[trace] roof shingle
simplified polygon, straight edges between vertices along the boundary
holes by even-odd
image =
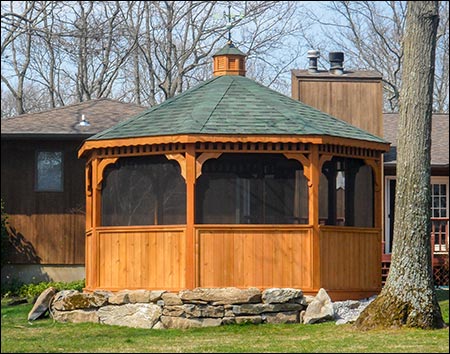
[[[80,135],[85,136],[92,135],[112,126],[145,110],[147,108],[136,104],[126,103],[118,101],[103,98],[74,104],[36,113],[31,113],[5,119],[1,119],[1,136],[28,135]],[[83,113],[91,125],[83,127],[79,125]]]
[[[442,113],[438,114],[434,113],[432,117],[431,146],[431,166],[449,166],[449,114]],[[390,151],[384,154],[384,161],[385,165],[397,165],[397,138],[399,117],[399,113],[383,113],[384,138],[391,143]]]
[[[322,112],[301,102],[297,101],[261,85],[254,81],[242,76],[219,76],[202,83],[191,89],[109,129],[92,136],[87,140],[105,140],[109,139],[151,136],[163,136],[181,134],[199,134],[266,135],[323,135],[385,143],[386,141],[346,122]]]

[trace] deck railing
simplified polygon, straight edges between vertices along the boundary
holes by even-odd
[[[431,230],[430,240],[431,244],[431,249],[433,257],[436,255],[448,254],[449,250],[449,218],[431,218],[432,225]],[[390,261],[391,254],[385,252],[385,243],[383,240],[382,245],[382,251],[383,261]]]
[[[439,285],[448,285],[448,268],[449,246],[449,218],[431,218],[432,225],[430,238],[432,258],[433,270],[435,281]],[[384,243],[383,241],[382,250],[382,282],[384,286],[389,271],[391,260],[391,253],[385,253]]]

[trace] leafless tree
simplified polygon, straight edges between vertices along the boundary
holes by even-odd
[[[76,2],[65,2],[64,6],[66,14],[61,20],[64,26],[60,44],[66,52],[68,60],[66,74],[74,84],[78,101],[111,96],[113,88],[121,67],[128,59],[135,45],[134,41],[129,41],[123,36],[124,31],[121,4],[117,1],[106,1],[102,2],[92,1],[80,1]]]
[[[238,48],[248,55],[248,76],[275,88],[288,92],[289,88],[287,81],[280,80],[280,74],[288,72],[292,63],[299,58],[300,46],[298,40],[301,26],[305,23],[299,23],[296,17],[298,6],[295,2],[255,1],[248,2],[184,1],[154,2],[134,1],[127,4],[127,11],[133,15],[128,16],[128,28],[130,37],[137,40],[139,51],[133,52],[133,58],[124,69],[128,74],[122,76],[130,78],[123,86],[128,89],[128,95],[148,105],[154,105],[183,91],[195,84],[211,77],[211,55],[227,42],[228,30],[226,25],[229,3],[231,17],[232,39]],[[297,40],[296,44],[286,51],[286,42]],[[279,53],[284,50],[284,56]]]
[[[299,6],[296,2],[274,1],[92,1],[30,1],[2,3],[2,47],[2,98],[9,90],[18,102],[17,114],[31,109],[23,106],[24,84],[29,81],[32,87],[41,86],[49,99],[48,108],[100,97],[116,98],[152,106],[178,94],[201,81],[211,78],[211,55],[226,43],[230,27],[233,41],[239,49],[248,55],[247,73],[249,77],[288,94],[290,82],[289,70],[298,58],[302,49],[299,33],[305,22],[297,20]]]
[[[325,36],[317,36],[317,30],[315,33],[307,32],[303,34],[312,48],[320,49],[324,53],[335,50],[345,51],[347,66],[351,68],[376,70],[381,73],[383,77],[385,102],[384,109],[388,111],[398,111],[399,107],[398,102],[402,79],[402,66],[403,50],[402,45],[405,25],[407,1],[329,1],[323,11],[330,15],[324,18],[317,15],[318,11],[309,11],[308,15],[319,25],[320,32]],[[449,4],[445,1],[441,1],[439,9],[441,19],[437,37],[436,75],[435,80],[434,103],[434,110],[440,112],[448,112],[449,107],[448,86],[449,32]]]
[[[15,2],[14,1],[6,2],[2,2],[2,12],[1,17],[2,29],[1,34],[2,42],[1,49],[2,67],[1,78],[2,82],[8,89],[15,99],[15,114],[22,114],[26,111],[24,103],[24,89],[31,59],[31,51],[34,27],[42,21],[42,13],[46,10],[33,1]]]
[[[431,202],[430,179],[431,124],[436,38],[439,19],[437,1],[410,1],[407,6],[406,26],[403,47],[403,66],[405,74],[400,95],[400,115],[398,139],[397,185],[396,190],[394,236],[391,266],[386,283],[378,297],[362,312],[356,323],[357,328],[367,329],[378,327],[407,326],[427,329],[442,328],[445,324],[438,304],[434,287],[431,260],[431,248],[429,236],[431,231],[430,216]]]

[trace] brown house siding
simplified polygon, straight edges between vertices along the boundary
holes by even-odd
[[[2,140],[1,147],[1,195],[13,234],[9,261],[14,264],[48,264],[71,265],[84,264],[84,238],[85,210],[84,187],[84,167],[85,161],[77,158],[76,152],[81,140]],[[37,151],[63,151],[63,192],[36,192],[36,157]]]

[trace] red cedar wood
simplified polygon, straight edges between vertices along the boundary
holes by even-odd
[[[357,253],[366,254],[368,246],[381,258],[380,248],[376,241],[367,244],[359,242],[357,237],[363,237],[367,234],[381,243],[381,229],[344,228],[344,232],[337,232],[334,238],[324,239],[325,232],[332,233],[333,227],[319,226],[318,203],[318,187],[321,165],[331,158],[332,154],[319,154],[319,145],[312,145],[309,153],[285,151],[279,146],[278,152],[307,164],[305,174],[309,182],[309,225],[195,225],[195,183],[199,167],[196,159],[204,154],[202,160],[219,156],[217,152],[197,154],[194,142],[186,145],[185,159],[177,159],[181,166],[185,165],[187,195],[186,201],[187,217],[186,226],[100,227],[100,204],[101,174],[107,163],[116,160],[108,158],[104,161],[93,152],[92,159],[92,185],[99,188],[93,188],[92,199],[92,229],[87,223],[88,237],[92,239],[86,247],[86,252],[91,255],[86,268],[87,292],[98,289],[111,290],[147,288],[177,291],[186,288],[192,289],[198,286],[223,286],[227,284],[241,288],[252,286],[263,288],[293,284],[311,295],[327,284],[332,287],[327,289],[334,299],[355,298],[362,295],[370,296],[376,293],[374,285],[381,278],[376,271],[368,270],[367,284],[359,280],[367,275],[358,274],[369,269],[363,258],[346,256],[355,260],[351,270],[357,274],[348,282],[348,289],[342,289],[332,281],[331,265],[344,261],[329,251],[336,245],[329,246],[327,242],[338,239],[338,243],[344,245],[347,241],[356,243],[350,249]],[[365,158],[366,163],[373,167],[377,181],[381,177],[379,158]],[[251,257],[257,253],[272,255],[272,261],[263,266],[258,257]],[[151,274],[145,276],[134,273],[147,268]],[[302,270],[302,276],[292,270],[293,265]],[[379,209],[382,203],[376,202],[375,208]],[[296,247],[298,240],[302,240],[300,248]],[[219,272],[212,272],[213,269],[223,269]],[[376,211],[377,217],[381,217],[380,211]],[[378,148],[384,144],[375,144]],[[381,199],[378,193],[376,200]]]

